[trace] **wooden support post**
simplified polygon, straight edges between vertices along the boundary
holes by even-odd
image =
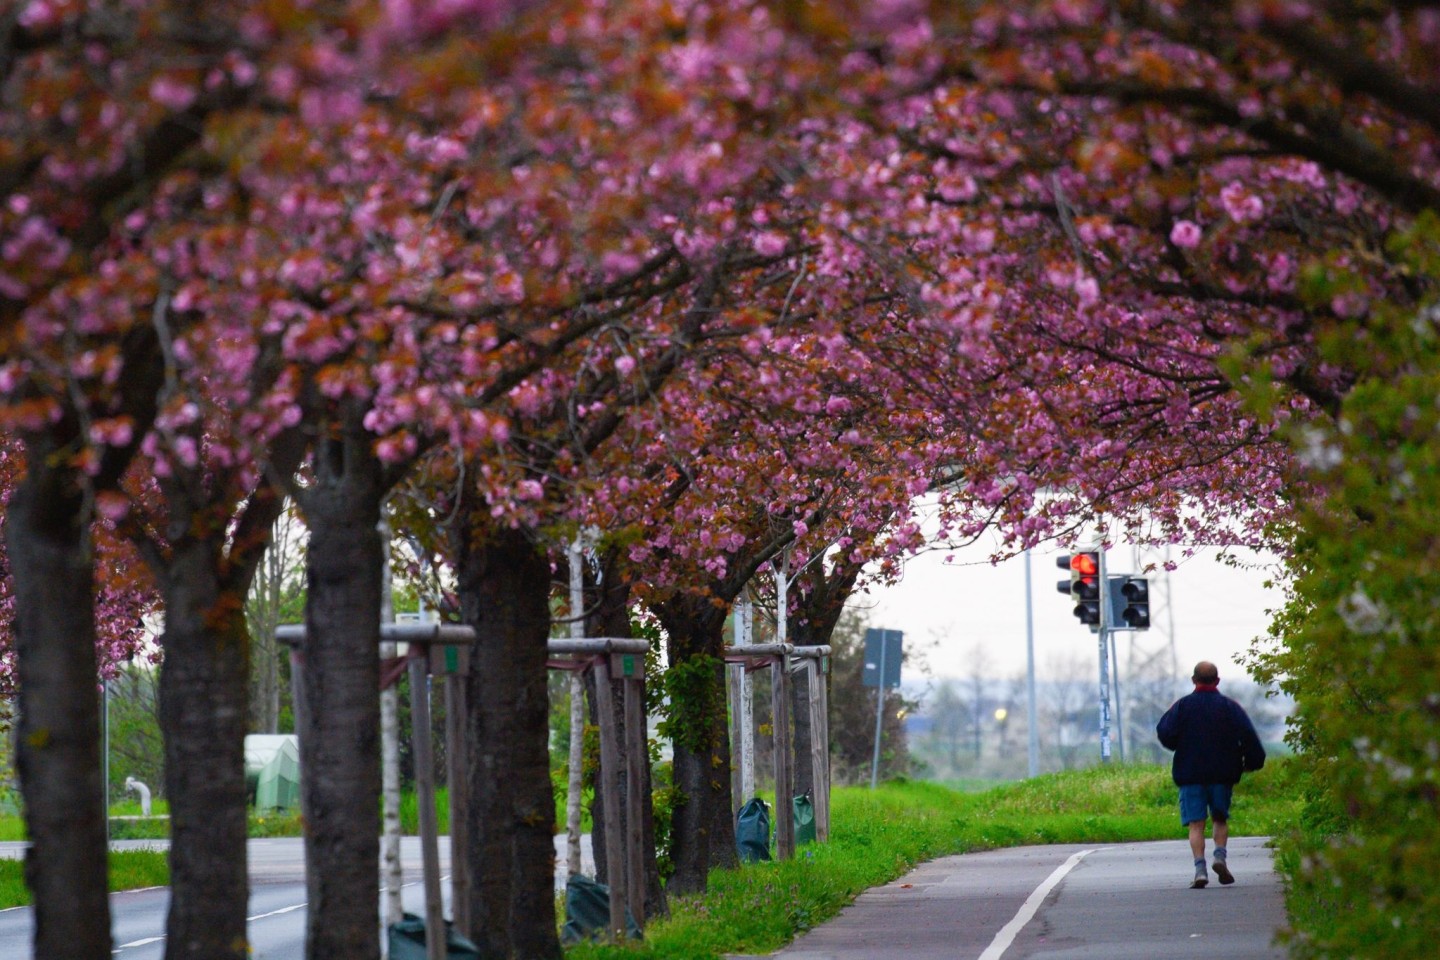
[[[732,816],[737,816],[740,808],[747,798],[743,794],[743,773],[744,757],[741,744],[742,712],[742,689],[745,667],[743,663],[726,663],[727,699],[729,710],[729,729],[732,761],[731,768]]]
[[[451,911],[455,927],[468,936],[470,932],[470,918],[469,914],[471,883],[467,863],[469,820],[468,759],[464,722],[467,712],[464,676],[446,675],[445,680],[447,774],[450,822]]]
[[[828,698],[830,686],[830,665],[828,655],[821,659],[820,694],[820,715],[822,723],[822,735],[821,740],[826,746],[824,757],[823,789],[826,800],[823,824],[824,837],[828,839],[831,822],[831,790],[832,786]]]
[[[594,658],[596,703],[599,720],[601,747],[600,789],[602,793],[603,819],[610,911],[610,939],[621,944],[626,936],[627,876],[620,811],[620,774],[619,741],[614,721],[614,699],[611,684],[610,658],[608,654]]]
[[[828,742],[823,694],[824,678],[821,672],[822,662],[821,657],[808,657],[804,660],[808,687],[808,700],[811,754],[808,760],[812,770],[813,797],[817,842],[825,842],[828,838],[829,803],[827,776]]]
[[[647,799],[644,790],[644,771],[648,761],[643,680],[638,670],[637,675],[624,679],[624,707],[627,769],[626,804],[626,870],[628,901],[637,924],[643,929],[646,922],[646,894],[643,851],[643,805]]]
[[[299,637],[303,637],[303,631],[292,640],[277,636],[281,641],[289,644],[289,656],[291,675],[292,712],[294,720],[294,730],[298,732],[306,729],[306,715],[307,705],[304,693],[304,658],[299,649]],[[300,805],[302,819],[309,820],[312,816],[308,804],[309,791],[302,786],[300,793]],[[306,747],[302,735],[299,741],[302,761],[299,774],[303,786],[309,775],[309,769],[304,760]]]
[[[745,665],[741,663],[739,708],[740,714],[740,768],[741,806],[756,795],[755,759],[754,686]]]
[[[794,858],[795,840],[793,817],[793,773],[791,757],[789,678],[789,654],[782,652],[772,661],[772,720],[775,762],[776,806],[776,848],[778,861]]]
[[[431,743],[431,716],[428,687],[428,661],[422,657],[409,662],[410,693],[412,716],[412,737],[415,763],[416,788],[424,886],[427,960],[445,960],[447,951],[438,857],[438,832],[434,801],[435,795],[434,759]]]

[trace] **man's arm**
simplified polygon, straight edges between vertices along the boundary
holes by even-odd
[[[1179,741],[1179,701],[1176,701],[1165,713],[1157,724],[1156,731],[1159,741],[1163,747],[1172,751],[1177,749]]]
[[[1245,710],[1239,704],[1232,702],[1240,727],[1240,743],[1242,758],[1242,770],[1249,772],[1257,771],[1263,768],[1266,758],[1266,753],[1251,720]]]

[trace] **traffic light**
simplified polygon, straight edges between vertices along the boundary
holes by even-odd
[[[1148,580],[1143,577],[1128,577],[1121,590],[1126,601],[1126,605],[1120,616],[1126,625],[1137,630],[1148,629],[1150,625]]]
[[[1077,602],[1073,613],[1083,625],[1098,626],[1100,622],[1100,611],[1101,595],[1099,582],[1100,554],[1096,552],[1082,552],[1057,558],[1057,566],[1070,572],[1069,581],[1061,581],[1056,585],[1059,592],[1068,594]]]

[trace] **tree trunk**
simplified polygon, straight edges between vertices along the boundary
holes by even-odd
[[[299,719],[308,901],[306,957],[310,960],[377,958],[380,764],[378,670],[382,545],[377,529],[384,487],[380,465],[370,450],[369,437],[353,424],[344,438],[322,441],[315,452],[315,482],[302,493],[302,508],[312,530],[307,565],[306,633],[302,643],[304,704]]]
[[[472,830],[469,839],[469,862],[472,872],[471,935],[486,959],[558,960],[561,956],[554,910],[554,794],[549,775],[546,647],[550,623],[550,566],[525,529],[485,530],[474,522],[479,511],[462,511],[459,539],[458,586],[463,618],[477,631],[467,688]]]
[[[48,960],[109,960],[112,948],[108,892],[107,834],[101,761],[92,554],[83,499],[73,472],[46,463],[55,450],[27,445],[28,470],[5,510],[5,530],[15,594],[15,638],[19,692],[18,767],[30,843],[24,874],[34,902],[34,956]]]
[[[171,897],[167,922],[166,960],[245,960],[249,953],[246,932],[246,910],[248,903],[246,796],[243,747],[247,718],[248,636],[241,596],[226,595],[215,567],[220,555],[219,545],[202,539],[178,542],[165,569],[160,572],[165,611],[164,661],[160,677],[160,720],[164,736],[165,780],[171,815]]]
[[[673,776],[677,794],[672,810],[672,860],[675,868],[668,891],[680,895],[705,891],[710,868],[738,863],[731,804],[730,765],[723,656],[725,609],[711,598],[680,595],[653,607],[669,638],[668,652],[671,674],[678,678],[671,690],[672,720],[676,731],[673,746]]]
[[[587,584],[587,615],[586,635],[596,637],[631,638],[630,606],[631,584],[621,573],[615,554],[605,556],[601,584]],[[645,894],[644,915],[648,923],[659,917],[668,916],[668,906],[659,872],[656,846],[652,774],[648,758],[642,766],[642,785],[645,801],[642,805],[642,850],[644,858]],[[608,865],[605,861],[602,795],[596,790],[592,807],[592,840],[597,876],[608,876]],[[615,716],[623,758],[629,739],[624,724],[623,683],[614,683]],[[599,723],[593,690],[590,695],[590,722]],[[622,806],[621,815],[622,829],[627,829],[626,807]],[[586,689],[590,690],[594,683],[593,676],[587,678]],[[622,798],[627,787],[622,780]]]
[[[787,625],[787,635],[795,646],[821,646],[829,643],[863,566],[845,559],[833,566],[828,574],[820,564],[806,571],[797,585],[798,604]],[[793,752],[796,759],[795,791],[797,795],[814,795],[813,765],[811,761],[813,732],[810,717],[810,695],[808,682],[792,683],[792,736]]]

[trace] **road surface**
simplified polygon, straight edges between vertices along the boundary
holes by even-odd
[[[270,838],[248,840],[251,892],[247,917],[253,960],[301,960],[303,953],[306,896],[302,840],[295,838]],[[123,960],[163,960],[164,934],[169,895],[168,887],[114,893],[111,898],[114,956]],[[0,911],[0,959],[31,957],[32,917],[29,907]],[[419,839],[407,836],[402,842],[403,886],[402,897],[406,911],[419,915],[424,914]],[[448,837],[440,837],[440,855],[447,916],[449,912]],[[113,841],[113,849],[161,849],[167,844],[161,840]],[[556,890],[563,889],[564,836],[556,837],[557,871]],[[0,857],[23,857],[26,843],[0,842]],[[593,857],[587,835],[582,838],[582,869],[593,874]]]
[[[1188,960],[1280,960],[1285,953],[1273,945],[1274,935],[1284,922],[1283,893],[1262,838],[1231,838],[1229,862],[1238,882],[1222,887],[1212,878],[1206,889],[1188,889],[1194,867],[1185,841],[1107,845],[1025,847],[943,858],[921,866],[893,883],[867,891],[833,920],[814,929],[774,955],[772,960]]]
[[[1272,942],[1284,919],[1281,887],[1261,838],[1232,838],[1230,861],[1238,883],[1223,887],[1213,880],[1205,890],[1187,889],[1193,873],[1187,843],[1180,841],[1110,845],[1026,847],[944,858],[925,864],[890,884],[867,891],[839,915],[772,956],[774,960],[1201,960],[1281,960],[1285,955]],[[252,884],[248,926],[255,960],[300,960],[303,956],[305,890],[299,840],[288,839],[250,840]],[[161,960],[168,891],[162,888],[116,894],[112,898],[115,955],[123,960]],[[0,958],[29,957],[31,929],[28,907],[0,912]],[[418,845],[409,837],[402,852],[407,883],[404,896],[407,910],[421,912]],[[14,855],[23,845],[0,844],[0,855]]]

